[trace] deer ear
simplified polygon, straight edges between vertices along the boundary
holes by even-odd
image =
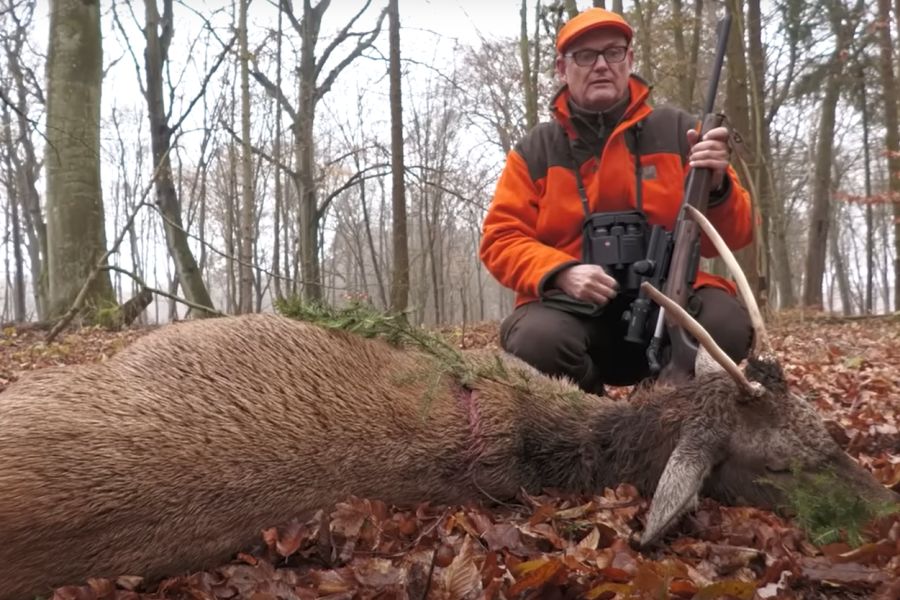
[[[641,546],[646,546],[655,542],[685,513],[695,508],[698,495],[706,478],[714,465],[713,444],[697,443],[701,440],[689,435],[683,435],[669,458],[653,497],[645,530],[640,541]]]

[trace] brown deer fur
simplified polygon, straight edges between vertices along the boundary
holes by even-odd
[[[779,498],[775,489],[757,481],[759,475],[786,476],[793,460],[811,472],[831,465],[865,494],[889,497],[889,493],[839,450],[812,409],[785,389],[779,374],[752,374],[772,391],[750,403],[739,401],[740,391],[727,376],[710,376],[677,388],[649,388],[628,404],[584,394],[567,382],[543,377],[514,358],[487,352],[473,352],[468,359],[486,370],[464,387],[445,374],[432,356],[270,315],[249,315],[168,326],[142,339],[105,363],[39,371],[0,393],[0,600],[21,600],[91,576],[144,575],[148,580],[215,565],[257,540],[261,529],[353,495],[400,503],[512,497],[522,488],[535,492],[546,486],[575,490],[597,490],[628,480],[648,495],[657,491],[644,540],[653,541],[691,505],[700,490],[727,501],[770,505]]]

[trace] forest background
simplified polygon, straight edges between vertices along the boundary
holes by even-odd
[[[533,124],[548,117],[546,107],[555,87],[553,42],[558,25],[588,2],[367,0],[140,1],[4,0],[0,2],[0,200],[3,212],[3,321],[50,320],[80,307],[93,317],[159,322],[194,315],[267,311],[275,299],[294,296],[336,304],[362,299],[380,308],[409,311],[413,323],[429,325],[500,319],[511,309],[512,297],[481,267],[477,252],[482,221],[507,152]],[[772,308],[810,307],[851,314],[899,311],[900,169],[895,62],[900,0],[770,0],[633,0],[592,3],[623,12],[635,28],[636,71],[654,84],[654,105],[672,103],[699,114],[713,50],[715,23],[729,8],[735,16],[717,108],[726,114],[739,139],[734,166],[753,195],[760,225],[755,243],[740,256],[759,297]]]

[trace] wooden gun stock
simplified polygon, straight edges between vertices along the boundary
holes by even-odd
[[[682,205],[674,230],[674,242],[669,271],[663,291],[670,298],[682,307],[686,307],[695,282],[700,260],[700,228],[686,213],[685,206],[691,205],[705,215],[707,209],[713,173],[709,168],[693,168],[689,173]],[[665,326],[671,346],[671,357],[660,376],[663,381],[685,381],[693,375],[694,360],[698,348],[696,342],[679,325],[667,322]],[[720,77],[726,50],[732,17],[729,12],[718,24],[716,55],[707,93],[704,113],[699,140],[711,130],[722,125],[724,121],[724,115],[713,112]],[[665,316],[661,308],[657,328],[657,336],[661,334],[661,325]],[[651,348],[659,347],[656,339]],[[648,357],[653,365],[656,357]]]

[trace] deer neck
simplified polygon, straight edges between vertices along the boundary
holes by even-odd
[[[613,402],[606,399],[598,399],[585,407],[533,413],[537,417],[522,429],[520,457],[523,471],[528,472],[538,487],[548,487],[571,491],[597,491],[623,483],[632,483],[644,494],[652,494],[677,440],[680,423],[663,423],[661,407],[652,404],[634,405],[626,401]]]

